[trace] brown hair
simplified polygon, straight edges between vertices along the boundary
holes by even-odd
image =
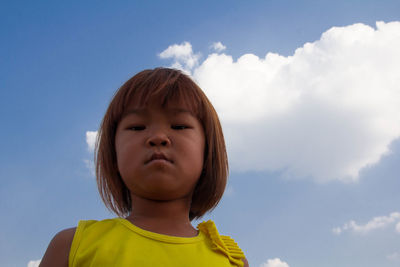
[[[119,174],[115,146],[115,137],[117,127],[129,103],[133,100],[144,106],[154,97],[161,100],[163,106],[172,101],[177,101],[186,105],[190,112],[195,115],[202,125],[205,133],[205,144],[203,172],[197,183],[193,193],[189,216],[190,220],[200,217],[217,206],[224,192],[228,174],[228,164],[224,138],[218,115],[210,102],[199,86],[192,81],[189,77],[178,70],[166,68],[157,68],[152,70],[145,70],[135,75],[122,85],[114,96],[101,123],[96,142],[95,156],[96,174],[97,182],[100,195],[107,208],[122,217],[130,214],[132,206],[130,193]]]

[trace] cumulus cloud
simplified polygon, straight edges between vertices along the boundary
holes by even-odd
[[[338,234],[338,235],[345,231],[351,231],[356,233],[365,234],[366,234],[374,230],[381,229],[386,227],[400,220],[400,212],[394,212],[387,216],[381,216],[372,218],[371,220],[364,224],[359,224],[352,220],[347,223],[346,223],[341,227],[337,227],[332,229],[333,233]],[[398,228],[400,224],[400,222],[396,225],[396,229],[399,233]]]
[[[215,42],[209,47],[218,52],[224,51],[226,48],[227,47],[220,42]]]
[[[27,267],[38,267],[41,261],[42,260],[32,260],[34,261],[29,261]]]
[[[267,262],[264,263],[259,266],[261,267],[289,267],[289,265],[285,262],[281,261],[279,258],[275,258],[273,259],[268,259]]]
[[[396,232],[399,233],[400,233],[400,222],[396,224]]]
[[[89,159],[84,159],[83,161],[86,167],[89,171],[92,176],[95,176],[95,170],[94,161]]]
[[[285,177],[311,178],[320,182],[339,180],[346,182],[358,181],[360,171],[365,167],[375,164],[385,155],[390,153],[390,144],[400,136],[400,48],[400,22],[377,22],[375,28],[362,24],[356,24],[343,27],[334,27],[324,32],[319,40],[305,44],[297,49],[291,57],[269,52],[262,58],[250,53],[242,55],[236,61],[228,54],[211,54],[203,61],[198,63],[190,44],[186,42],[180,45],[172,45],[160,54],[160,58],[173,58],[178,65],[185,66],[210,98],[221,118],[226,138],[231,168],[235,171],[282,171]]]
[[[86,134],[86,142],[88,151],[93,155],[92,153],[94,152],[96,139],[97,137],[97,131],[87,131]],[[91,176],[95,176],[95,172],[94,161],[91,159],[84,159],[83,161],[86,167],[90,172]]]
[[[170,46],[159,54],[160,59],[173,59],[173,63],[171,67],[183,70],[189,74],[191,69],[198,65],[198,61],[200,57],[200,53],[195,54],[192,49],[192,45],[188,42],[184,42],[181,44],[175,44]]]
[[[97,131],[87,131],[86,134],[86,138],[87,148],[89,152],[93,152],[95,147],[95,144],[97,136]]]

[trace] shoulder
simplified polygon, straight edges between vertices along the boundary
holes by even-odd
[[[40,267],[53,266],[64,266],[68,267],[69,254],[72,242],[76,231],[76,227],[72,228],[69,228],[61,231],[54,236],[49,245],[46,251],[40,264]]]
[[[208,236],[212,243],[211,248],[216,251],[219,251],[226,255],[229,258],[230,262],[238,266],[242,266],[247,267],[249,266],[248,262],[243,252],[235,241],[230,236],[220,235],[218,231],[214,222],[210,220],[209,221],[203,222],[198,225],[198,229],[204,233]]]

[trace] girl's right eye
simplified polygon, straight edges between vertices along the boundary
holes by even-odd
[[[127,129],[131,130],[136,131],[141,131],[145,129],[145,126],[132,126]]]

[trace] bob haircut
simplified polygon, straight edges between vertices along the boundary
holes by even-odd
[[[160,100],[163,107],[172,102],[181,104],[199,120],[203,127],[205,134],[205,145],[203,170],[194,190],[189,215],[190,220],[202,217],[207,212],[216,207],[224,192],[227,181],[228,171],[228,163],[224,137],[217,113],[208,99],[199,86],[192,81],[189,77],[178,70],[166,68],[156,68],[152,70],[145,70],[137,74],[124,83],[115,94],[101,123],[96,142],[95,155],[96,177],[100,195],[107,208],[121,217],[128,216],[132,211],[132,202],[129,190],[124,183],[118,170],[115,143],[116,129],[130,103],[135,102],[142,108],[153,99]]]

